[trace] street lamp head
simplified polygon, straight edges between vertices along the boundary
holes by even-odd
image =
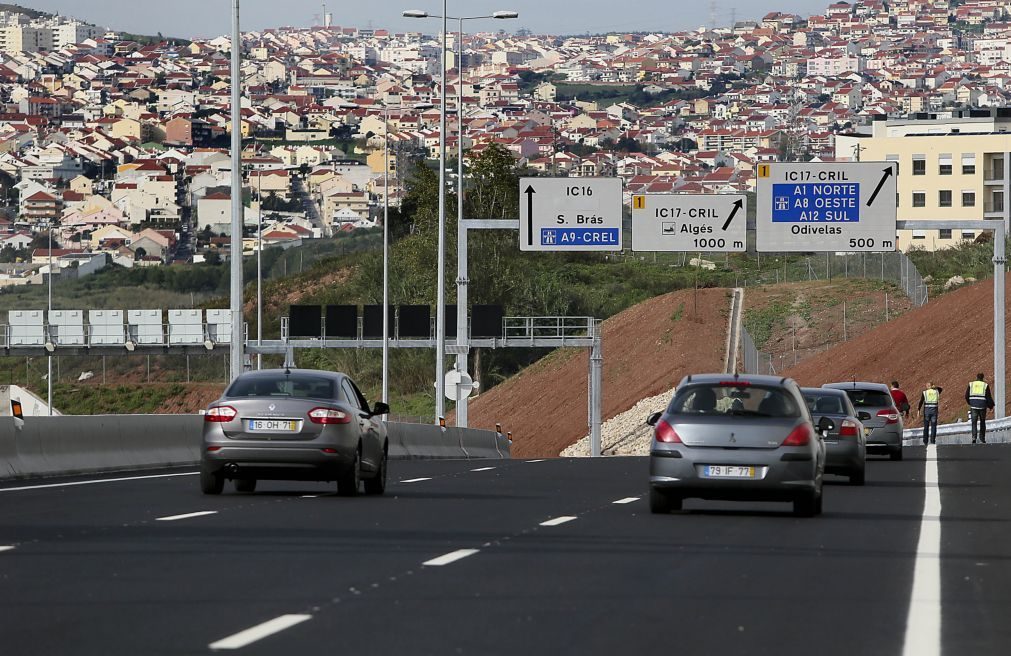
[[[519,14],[515,11],[496,11],[492,13],[492,18],[497,19],[513,19],[518,18]]]
[[[420,10],[404,10],[402,16],[409,18],[426,18],[430,16],[427,12]]]

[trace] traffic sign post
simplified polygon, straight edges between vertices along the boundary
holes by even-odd
[[[520,178],[520,251],[622,251],[622,183],[620,178]]]
[[[807,163],[763,163],[757,167],[758,195],[756,234],[757,250],[761,252],[869,252],[892,251],[896,245],[896,164],[891,162]]]
[[[742,194],[650,194],[632,196],[632,210],[631,248],[634,252],[665,251],[687,252],[698,251],[721,252],[746,252],[747,197]]]

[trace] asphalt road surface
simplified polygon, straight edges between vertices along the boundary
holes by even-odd
[[[196,476],[187,471],[9,483],[0,486],[0,650],[9,655],[197,654],[231,650],[246,654],[617,654],[640,653],[718,654],[1007,655],[1011,648],[1011,446],[939,447],[936,460],[926,460],[924,447],[907,448],[905,462],[869,461],[867,486],[858,489],[830,476],[823,517],[794,518],[788,505],[687,501],[685,513],[651,516],[646,503],[647,460],[640,458],[396,462],[387,497],[340,498],[330,484],[266,483],[254,494],[201,495]],[[939,493],[940,521],[929,497]],[[939,526],[940,555],[931,543]]]

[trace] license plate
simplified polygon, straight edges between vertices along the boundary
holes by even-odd
[[[298,421],[292,420],[277,420],[253,419],[247,421],[247,429],[251,432],[296,432],[298,429]]]
[[[750,466],[708,465],[704,467],[703,476],[707,478],[740,478],[751,479],[755,478],[755,468]]]

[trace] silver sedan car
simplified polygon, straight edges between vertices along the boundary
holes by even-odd
[[[846,393],[841,390],[822,388],[802,388],[802,393],[815,422],[819,422],[825,416],[835,424],[835,428],[823,434],[826,446],[826,473],[847,476],[852,485],[864,485],[866,452],[865,431],[862,421],[870,418],[869,413],[855,411]]]
[[[779,377],[708,374],[689,376],[683,379],[665,412],[652,414],[646,421],[655,428],[650,455],[650,509],[656,514],[680,509],[684,498],[720,499],[754,501],[791,501],[795,515],[807,516],[820,514],[822,507],[822,484],[826,453],[824,442],[815,428],[799,387],[793,380]],[[827,418],[818,429],[824,431],[835,427]]]
[[[864,428],[867,451],[874,453],[887,452],[891,460],[903,460],[903,437],[904,425],[901,413],[896,408],[887,385],[871,382],[851,381],[825,384],[822,388],[843,390],[848,396],[854,408],[859,412],[864,412],[869,416],[861,420]]]
[[[273,369],[243,373],[232,382],[222,397],[209,406],[204,415],[203,445],[200,475],[201,489],[206,494],[221,494],[225,479],[234,480],[237,492],[252,492],[260,479],[331,481],[336,480],[339,494],[349,496],[357,495],[362,483],[367,494],[381,494],[385,491],[388,456],[387,430],[380,418],[390,410],[386,404],[378,402],[371,408],[351,378],[341,373],[298,369]]]

